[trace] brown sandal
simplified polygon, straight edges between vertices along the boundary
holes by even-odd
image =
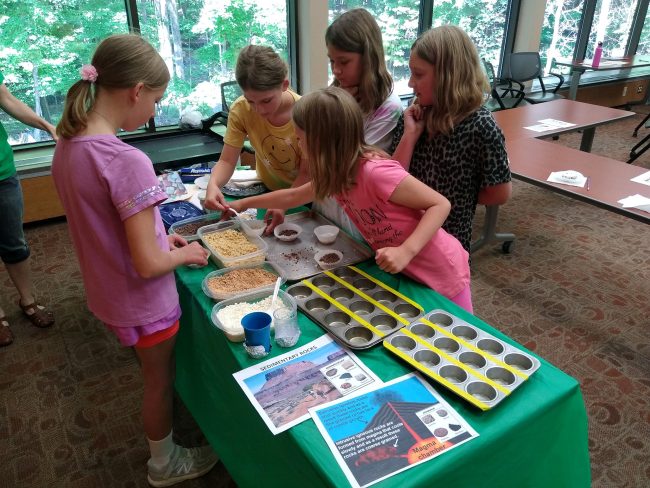
[[[6,316],[2,316],[0,319],[0,347],[8,346],[13,342],[14,338],[13,334],[10,327]]]
[[[45,308],[45,307],[35,302],[29,305],[24,306],[18,300],[18,306],[22,309],[23,313],[36,327],[43,328],[50,327],[55,321],[53,313]]]

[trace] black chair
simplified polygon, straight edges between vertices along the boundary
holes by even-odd
[[[490,93],[483,105],[491,111],[497,111],[516,107],[522,105],[527,105],[528,103],[524,98],[526,93],[511,86],[504,86],[506,82],[495,76],[495,72],[492,64],[482,57],[482,65],[490,84]],[[500,89],[503,93],[498,93]]]
[[[644,138],[637,143],[630,151],[630,159],[626,162],[629,164],[633,163],[637,159],[649,149],[650,149],[650,134],[647,134]],[[650,113],[641,123],[634,132],[635,138],[638,128],[645,124],[647,125],[647,121],[650,117]]]
[[[523,91],[525,82],[531,81],[537,79],[541,89],[541,92],[530,93],[525,95],[525,100],[533,104],[546,102],[566,98],[556,93],[564,82],[564,78],[561,74],[550,72],[549,74],[558,78],[559,81],[556,86],[552,91],[547,91],[543,79],[543,74],[540,56],[538,52],[518,52],[510,54],[510,73],[508,81],[511,87],[516,84],[519,90]]]

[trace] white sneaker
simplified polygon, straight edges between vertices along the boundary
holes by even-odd
[[[175,445],[174,450],[167,465],[160,469],[153,467],[148,462],[148,481],[151,486],[156,487],[167,487],[183,481],[200,477],[210,471],[219,459],[210,446],[199,447],[195,448],[185,448]]]

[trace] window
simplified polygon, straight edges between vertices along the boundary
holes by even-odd
[[[636,0],[598,0],[596,6],[595,13],[586,53],[586,58],[592,58],[598,41],[603,41],[603,55],[609,57],[621,57],[625,55],[625,50],[630,32],[635,10]]]
[[[449,24],[457,25],[467,33],[476,45],[480,57],[483,57],[495,67],[499,66],[504,38],[509,6],[509,0],[435,0],[433,8],[433,27]]]
[[[329,0],[329,23],[345,11],[359,7],[365,8],[374,16],[381,30],[387,67],[393,78],[395,91],[399,96],[413,92],[408,86],[410,74],[408,66],[411,45],[416,40],[418,32],[419,2],[400,0],[386,1],[350,0]],[[323,32],[323,49],[326,49]]]
[[[637,54],[650,54],[650,17],[648,17],[644,23],[639,42],[637,50]]]
[[[546,5],[544,20],[541,33],[540,46],[539,50],[545,74],[549,72],[551,68],[551,64],[554,58],[571,58],[573,57],[578,35],[582,14],[584,0],[549,0]]]
[[[55,8],[50,0],[36,0],[28,2],[10,2],[8,9],[0,14],[0,68],[5,78],[5,84],[11,93],[49,121],[56,124],[60,118],[67,90],[78,78],[81,65],[90,61],[94,47],[99,40],[113,33],[128,32],[124,0],[93,0],[69,2],[65,8]],[[50,140],[49,134],[22,124],[0,110],[0,119],[8,134],[10,144],[15,145]]]
[[[235,63],[240,49],[251,43],[272,46],[288,63],[287,20],[286,0],[224,0],[216,2],[209,0],[136,0],[141,32],[156,48],[168,65],[172,78],[155,119],[157,126],[174,125],[178,122],[181,110],[193,107],[206,117],[221,109],[220,83],[234,80]]]
[[[96,45],[108,35],[129,32],[126,4],[134,7],[142,35],[152,43],[167,62],[172,79],[156,114],[156,125],[177,125],[181,109],[194,106],[206,117],[221,109],[220,83],[234,79],[234,68],[239,49],[250,43],[270,45],[288,62],[287,0],[126,0],[69,0],[56,8],[51,0],[32,0],[28,2],[9,2],[7,9],[0,14],[0,70],[10,91],[46,119],[55,124],[59,121],[68,88],[78,79],[81,65],[90,62]],[[0,110],[0,120],[7,131],[12,145],[49,140],[49,134],[25,126]]]

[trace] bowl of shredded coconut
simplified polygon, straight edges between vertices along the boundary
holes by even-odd
[[[272,308],[271,307],[273,290],[262,290],[227,299],[220,302],[215,305],[212,310],[211,317],[213,324],[222,331],[231,342],[243,342],[245,337],[243,328],[241,324],[241,319],[250,312],[258,311],[267,312],[273,316],[273,310],[280,308],[290,308],[295,311],[297,310],[297,304],[294,298],[282,290],[279,290],[278,296]],[[271,327],[273,330],[274,326],[272,321]]]

